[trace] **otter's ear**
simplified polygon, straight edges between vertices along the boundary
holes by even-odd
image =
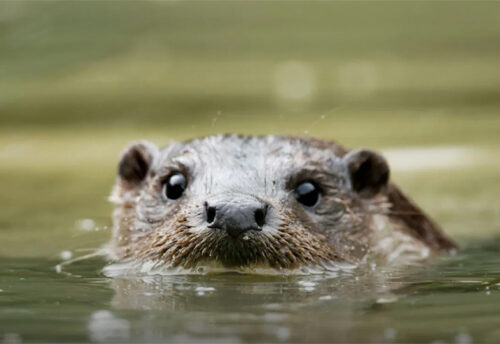
[[[147,175],[155,158],[159,155],[159,149],[153,143],[146,141],[135,141],[123,150],[118,167],[118,177],[123,187],[131,188],[140,185]]]
[[[389,167],[384,157],[377,153],[369,150],[359,149],[350,152],[343,158],[347,166],[353,190],[365,196],[372,196],[378,193],[381,189],[388,184],[390,172]]]

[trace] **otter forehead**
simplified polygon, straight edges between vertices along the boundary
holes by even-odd
[[[191,175],[191,187],[199,192],[210,193],[229,191],[253,193],[260,192],[270,192],[274,190],[283,190],[283,185],[289,182],[292,177],[299,175],[303,178],[314,177],[310,174],[327,174],[341,180],[347,180],[347,169],[340,156],[336,155],[332,150],[314,146],[304,139],[296,138],[286,138],[278,136],[257,136],[217,135],[168,146],[161,151],[153,169],[157,174],[170,168],[185,170]]]

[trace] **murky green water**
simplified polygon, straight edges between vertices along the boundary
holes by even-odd
[[[97,260],[74,264],[61,273],[54,272],[55,260],[11,258],[2,260],[0,267],[1,284],[0,305],[0,320],[4,341],[115,341],[126,342],[152,341],[197,342],[242,342],[255,341],[278,342],[432,342],[465,343],[480,342],[497,343],[500,339],[500,239],[466,249],[458,256],[439,260],[430,265],[400,269],[378,269],[337,276],[319,276],[272,277],[230,274],[199,276],[162,276],[124,279],[105,277],[100,271],[104,263]]]
[[[134,342],[145,341],[202,342],[357,342],[500,343],[500,52],[500,2],[279,2],[186,2],[180,1],[76,2],[0,1],[0,342]],[[74,263],[58,274],[53,267],[69,255],[76,257],[93,251],[108,241],[111,209],[106,199],[113,183],[118,153],[129,141],[144,137],[161,145],[177,140],[222,132],[307,135],[337,140],[351,147],[367,146],[385,152],[392,167],[392,176],[463,248],[457,256],[440,258],[419,266],[396,269],[380,268],[336,276],[260,276],[240,275],[174,276],[158,278],[109,278],[102,273],[105,262],[95,259]]]

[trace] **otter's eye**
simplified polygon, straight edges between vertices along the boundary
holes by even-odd
[[[319,201],[321,194],[320,189],[316,185],[311,182],[303,182],[298,185],[295,190],[295,196],[298,202],[307,207],[314,207]]]
[[[179,199],[182,195],[185,190],[187,185],[187,181],[185,176],[181,173],[173,173],[164,183],[162,192],[164,197],[173,200]]]

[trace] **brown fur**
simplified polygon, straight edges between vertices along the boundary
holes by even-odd
[[[120,161],[120,170],[112,197],[116,205],[113,236],[111,244],[112,252],[117,259],[131,259],[137,262],[153,262],[157,265],[188,268],[215,263],[229,268],[240,267],[266,267],[276,269],[295,269],[305,266],[318,266],[343,262],[357,263],[371,255],[379,257],[389,256],[394,251],[409,251],[438,253],[455,249],[455,244],[444,235],[440,228],[393,184],[387,181],[388,169],[382,157],[369,151],[351,152],[335,142],[299,137],[253,137],[226,135],[174,144],[160,151],[149,143],[136,143],[125,150]],[[215,195],[235,193],[249,194],[268,203],[271,209],[265,229],[260,232],[249,231],[244,238],[235,239],[218,229],[208,230],[202,221],[203,201]],[[321,185],[323,197],[320,203],[313,209],[306,209],[290,196],[295,184],[304,180],[313,180]],[[177,201],[166,201],[160,198],[161,186],[169,172],[180,170],[187,176],[190,189]],[[394,239],[385,245],[379,245],[385,239]],[[226,176],[217,174],[221,165]]]

